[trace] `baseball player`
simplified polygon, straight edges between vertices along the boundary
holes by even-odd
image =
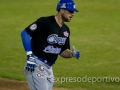
[[[68,27],[64,22],[70,22],[73,16],[74,16],[74,12],[78,12],[78,11],[75,6],[75,2],[72,0],[59,0],[56,10],[58,11],[56,15],[43,17],[38,18],[38,19],[24,29],[21,33],[22,42],[27,55],[27,59],[25,65],[25,69],[24,67],[25,74],[30,90],[52,90],[53,85],[54,81],[54,78],[52,69],[52,65],[56,63],[55,62],[58,56],[59,55],[64,58],[70,58],[74,57],[77,59],[81,58],[80,57],[80,53],[78,50],[77,51],[73,45],[71,52],[70,49],[70,41],[69,39],[70,35],[70,31]]]

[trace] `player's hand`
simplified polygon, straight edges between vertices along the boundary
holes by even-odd
[[[35,59],[33,55],[34,54],[29,54],[31,55],[27,55],[27,59],[26,70],[33,72],[34,71],[36,66]]]
[[[77,59],[81,58],[80,57],[80,52],[78,50],[77,51],[73,45],[72,47],[72,53],[71,51],[72,56],[76,58]]]

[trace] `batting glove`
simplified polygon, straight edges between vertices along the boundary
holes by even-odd
[[[26,70],[33,72],[34,71],[36,66],[35,59],[33,54],[29,54],[31,55],[27,55],[27,59]]]
[[[71,55],[77,59],[81,58],[80,57],[80,52],[77,50],[76,50],[74,46],[72,46],[72,50]]]

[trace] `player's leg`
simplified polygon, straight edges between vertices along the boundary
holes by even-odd
[[[40,61],[37,61],[37,62],[40,66],[38,68],[40,71],[44,69],[45,72],[47,76],[47,84],[48,90],[52,90],[54,82],[54,77],[52,67],[51,67]]]
[[[48,77],[48,90],[52,90],[54,82],[54,77],[53,73],[52,68],[48,71],[50,71],[50,73]]]
[[[47,76],[45,72],[46,71],[41,71],[39,70],[40,66],[39,68],[37,67],[36,67],[34,72],[32,72],[25,70],[26,80],[27,78],[28,85],[30,89],[31,90],[48,90],[48,87]],[[41,68],[41,70],[42,70],[42,69]]]
[[[36,67],[34,72],[32,72],[25,70],[25,75],[27,79],[27,80],[30,90],[52,90],[54,79],[53,81],[54,77],[53,74],[52,67],[47,66],[46,64],[38,60],[36,60],[36,62],[39,66]]]
[[[53,78],[48,78],[48,90],[52,90],[54,82],[53,83]]]
[[[28,85],[30,89],[31,90],[48,90],[48,86],[47,82],[46,82],[41,78],[37,79],[39,78],[34,77],[34,75],[31,74],[27,75],[26,79],[27,78]]]

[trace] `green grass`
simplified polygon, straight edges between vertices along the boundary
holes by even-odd
[[[70,27],[71,31],[71,46],[73,45],[78,49],[79,49],[81,53],[81,57],[80,60],[71,59],[67,59],[67,60],[60,57],[58,59],[56,63],[53,67],[55,77],[81,77],[81,78],[86,76],[89,77],[104,77],[108,76],[113,77],[120,77],[120,36],[119,38],[120,30],[120,25],[119,27],[120,19],[120,10],[119,6],[120,4],[120,0],[75,0],[77,4],[77,7],[79,11],[79,13],[75,13],[75,15],[70,23],[65,23]],[[44,1],[45,0],[24,0],[26,1],[21,0],[19,1],[15,0],[9,1],[11,0],[1,0],[0,3],[0,49],[0,77],[25,81],[24,72],[23,73],[24,64],[26,56],[21,42],[20,33],[25,27],[38,18],[42,16],[45,16],[52,15],[56,14],[55,8],[56,6],[57,0],[52,0],[52,2],[48,0]],[[111,82],[113,81],[107,82],[97,82],[93,84],[89,82],[65,82],[61,84],[59,83],[55,83],[54,86],[57,87],[71,88],[73,90],[102,90],[100,89],[107,90],[120,90],[120,79],[119,82]]]

